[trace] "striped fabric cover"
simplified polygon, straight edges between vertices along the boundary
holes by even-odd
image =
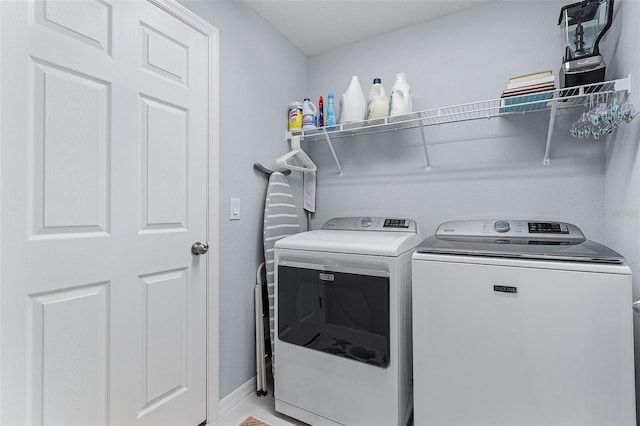
[[[275,356],[274,305],[275,286],[274,281],[274,244],[280,239],[300,232],[300,223],[292,192],[286,177],[281,173],[275,172],[270,175],[265,204],[263,237],[266,269],[269,309],[269,325],[272,351],[272,366],[276,364],[273,361]]]

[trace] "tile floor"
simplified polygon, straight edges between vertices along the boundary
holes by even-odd
[[[267,395],[259,397],[254,393],[240,402],[222,417],[211,424],[211,426],[239,426],[247,417],[252,416],[257,418],[273,426],[308,426],[307,424],[282,414],[275,411],[275,405],[272,387],[269,386]],[[407,426],[414,426],[413,421],[413,415],[412,413]]]
[[[275,411],[273,394],[270,390],[268,395],[260,397],[254,394],[251,395],[242,401],[222,417],[214,422],[211,426],[238,426],[249,416],[253,416],[273,426],[306,426],[306,424],[286,416]]]

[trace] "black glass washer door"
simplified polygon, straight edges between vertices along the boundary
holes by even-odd
[[[282,262],[278,267],[278,336],[281,341],[380,367],[388,367],[390,359],[390,331],[389,274],[371,270],[371,274],[346,272],[339,269],[334,270],[299,266],[292,262]]]

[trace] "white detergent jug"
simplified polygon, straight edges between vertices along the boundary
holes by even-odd
[[[340,123],[347,123],[351,122],[362,121],[365,119],[366,109],[366,99],[357,76],[353,76],[347,89],[342,96],[340,103]]]
[[[303,129],[311,129],[316,128],[316,114],[317,110],[315,105],[311,102],[309,98],[305,98],[303,104],[302,112],[303,118],[303,123],[302,125]]]
[[[375,78],[369,93],[367,108],[367,120],[371,120],[375,118],[383,118],[387,116],[389,111],[389,100],[381,83],[381,78]],[[375,123],[383,121],[377,119]]]
[[[391,91],[389,106],[389,116],[395,116],[412,112],[412,104],[410,87],[403,72],[396,74],[396,79]]]

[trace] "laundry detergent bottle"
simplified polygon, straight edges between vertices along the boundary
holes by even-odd
[[[375,78],[369,93],[367,108],[367,121],[376,118],[383,118],[388,115],[389,107],[389,100],[381,83],[381,78]]]
[[[363,121],[366,117],[366,101],[358,76],[353,76],[347,89],[343,94],[340,101],[340,124],[359,121]]]
[[[412,112],[412,105],[410,85],[408,84],[405,73],[398,73],[396,76],[395,82],[392,88],[389,103],[389,116],[395,116]]]

